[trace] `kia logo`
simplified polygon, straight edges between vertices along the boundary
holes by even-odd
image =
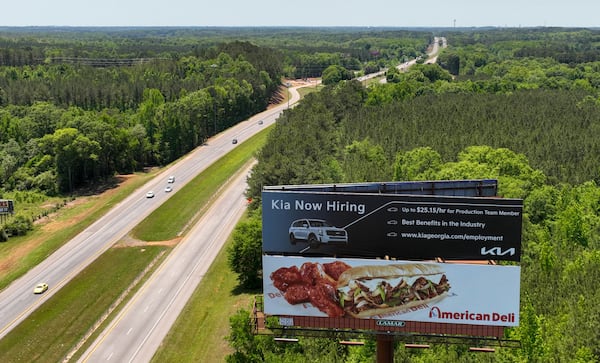
[[[515,248],[510,248],[503,251],[501,247],[494,247],[487,249],[486,247],[482,247],[481,250],[481,255],[482,255],[503,256],[508,255],[512,256],[516,254],[516,252]]]

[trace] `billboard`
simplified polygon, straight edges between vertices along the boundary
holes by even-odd
[[[262,193],[263,235],[263,253],[270,254],[311,256],[363,257],[374,258],[389,257],[409,260],[442,258],[446,259],[491,260],[520,261],[522,210],[524,205],[520,199],[394,194],[315,192],[264,189]]]
[[[405,321],[496,326],[518,326],[519,317],[520,266],[481,265],[425,262],[353,259],[341,259],[321,257],[273,256],[263,255],[264,291],[264,312],[269,315],[372,319],[386,323]]]
[[[13,200],[6,200],[0,199],[0,214],[10,214],[14,213],[14,207]]]

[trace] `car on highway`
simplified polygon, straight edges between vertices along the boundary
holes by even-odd
[[[35,294],[40,294],[48,290],[48,284],[46,283],[39,283],[34,287],[33,292]]]
[[[234,138],[232,141],[232,144],[237,144],[238,142],[238,140]]]
[[[259,120],[258,123],[258,125],[262,125],[263,124],[263,120]]]
[[[166,181],[169,183],[174,183],[175,179],[175,177],[173,176],[169,176],[168,180]]]
[[[289,237],[290,243],[294,245],[299,241],[306,241],[312,247],[317,247],[321,244],[348,244],[348,238],[346,230],[334,226],[322,219],[312,219],[306,218],[293,221],[289,229]]]
[[[173,190],[171,186],[169,185],[165,187],[165,192],[171,192]]]
[[[152,191],[148,191],[146,194],[146,198],[153,198],[154,196],[154,192]]]

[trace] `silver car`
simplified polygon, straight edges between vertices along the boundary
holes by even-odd
[[[348,244],[348,238],[346,230],[336,227],[321,219],[307,219],[294,220],[289,229],[289,238],[291,244],[295,244],[299,241],[304,241],[315,247],[321,244]]]

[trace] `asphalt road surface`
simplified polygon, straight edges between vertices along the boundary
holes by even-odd
[[[237,176],[219,198],[196,225],[169,255],[167,259],[138,292],[127,305],[84,354],[79,362],[146,362],[150,360],[188,300],[217,255],[243,213],[247,203],[244,197],[248,169]]]
[[[290,88],[291,98],[289,103],[283,104],[257,115],[209,139],[206,144],[196,149],[174,165],[165,170],[159,175],[113,208],[109,212],[20,278],[15,281],[0,293],[0,339],[29,315],[33,311],[99,256],[128,233],[136,225],[181,187],[225,154],[253,135],[274,122],[282,111],[299,100],[299,95],[295,88]],[[40,295],[33,295],[33,287],[40,282],[49,283],[49,290]],[[174,191],[170,193],[163,192],[170,174],[175,176]],[[151,190],[155,192],[155,198],[146,198],[146,193]],[[237,144],[231,143],[234,138],[238,140]]]
[[[428,59],[423,63],[428,64],[436,63],[439,50],[439,42],[441,39],[443,48],[447,47],[447,42],[446,38],[442,37],[434,37],[434,41],[431,49],[428,53]],[[378,72],[365,75],[357,78],[357,80],[361,82],[366,81],[370,79],[383,76],[387,73],[387,69]],[[403,72],[413,65],[417,63],[417,59],[412,59],[395,67],[399,70]],[[387,79],[383,78],[378,83],[387,83]]]

